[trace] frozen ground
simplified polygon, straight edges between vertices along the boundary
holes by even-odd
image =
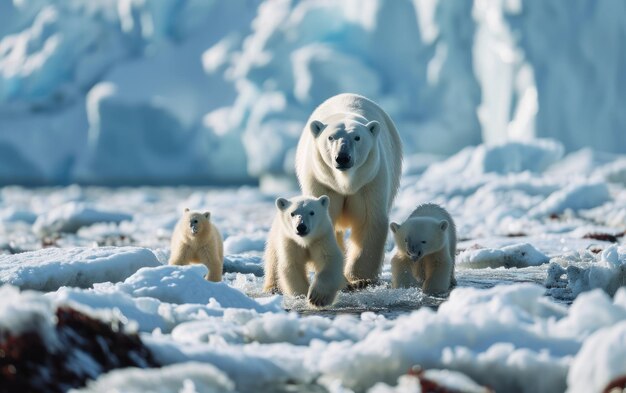
[[[0,283],[40,290],[42,294],[23,292],[4,286],[0,302],[0,330],[16,333],[39,328],[54,346],[54,334],[46,334],[51,306],[69,304],[104,319],[116,318],[139,332],[164,369],[114,371],[85,388],[96,393],[108,386],[125,386],[128,392],[150,389],[196,391],[357,391],[388,392],[416,388],[413,378],[404,376],[412,366],[463,372],[478,383],[503,392],[598,392],[614,378],[626,375],[626,288],[618,289],[626,283],[626,158],[616,156],[598,163],[593,152],[583,151],[560,159],[555,142],[541,141],[535,143],[469,148],[443,162],[432,163],[425,171],[418,156],[409,158],[392,218],[401,221],[419,202],[436,202],[448,207],[457,222],[460,240],[457,266],[458,287],[445,297],[428,297],[416,289],[390,289],[390,240],[380,286],[340,295],[333,306],[322,310],[311,309],[304,300],[262,294],[261,254],[274,210],[274,196],[251,187],[224,189],[178,188],[126,188],[114,189],[77,187],[34,189],[11,187],[0,189]],[[226,255],[224,283],[205,282],[203,266],[179,267],[160,266],[167,261],[169,236],[183,208],[210,210],[214,221],[224,235]],[[459,375],[431,374],[457,383]],[[531,153],[536,159],[523,160]]]

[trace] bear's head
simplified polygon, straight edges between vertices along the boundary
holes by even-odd
[[[447,230],[450,224],[445,220],[439,220],[427,217],[415,217],[410,218],[400,225],[394,222],[390,223],[390,228],[393,234],[398,250],[410,257],[413,261],[417,261],[425,256],[438,251],[445,247],[447,242]]]
[[[191,236],[198,236],[210,230],[210,212],[205,212],[203,213],[191,211],[187,207],[184,211],[183,217],[181,219],[181,225],[186,229],[186,233]]]
[[[376,139],[380,131],[380,123],[376,121],[370,121],[365,124],[355,120],[338,119],[338,121],[331,121],[326,124],[318,120],[313,120],[309,126],[316,143],[317,149],[325,164],[329,167],[341,172],[348,173],[353,172],[364,165],[376,143]]]
[[[328,211],[330,200],[328,196],[324,195],[318,198],[312,197],[297,197],[289,199],[279,198],[276,201],[276,205],[279,212],[281,223],[286,234],[300,244],[306,245],[332,230],[332,225]]]

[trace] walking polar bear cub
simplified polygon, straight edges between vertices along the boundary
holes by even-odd
[[[306,295],[310,303],[315,306],[326,306],[333,302],[339,289],[346,283],[343,274],[343,254],[337,243],[328,211],[330,200],[324,195],[318,198],[310,197],[298,197],[290,199],[278,198],[276,204],[278,211],[271,227],[266,246],[264,259],[265,263],[265,276],[264,291],[269,292],[280,290],[285,294],[293,296]],[[315,272],[313,283],[309,286],[308,267],[312,267]]]
[[[394,236],[397,248],[396,254],[392,258],[392,284],[393,288],[421,286],[423,292],[428,294],[446,292],[456,283],[454,275],[454,261],[456,250],[456,229],[453,219],[446,210],[435,204],[424,204],[417,207],[405,222],[400,225],[392,222],[390,228]]]
[[[298,143],[296,155],[296,172],[303,194],[318,196],[327,195],[330,199],[330,217],[333,223],[339,245],[343,250],[343,231],[350,229],[344,274],[353,286],[359,286],[376,280],[384,257],[384,248],[389,219],[388,215],[399,186],[402,161],[402,147],[398,133],[390,117],[375,103],[364,97],[353,94],[340,94],[327,100],[314,110],[307,123]]]

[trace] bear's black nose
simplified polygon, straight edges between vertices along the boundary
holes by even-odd
[[[308,233],[308,229],[306,225],[302,223],[300,223],[296,228],[297,233],[299,236],[303,236],[307,234]]]
[[[345,153],[339,153],[335,158],[336,163],[338,164],[338,168],[347,168],[351,161],[351,157],[349,154]]]

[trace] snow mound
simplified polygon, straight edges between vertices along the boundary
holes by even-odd
[[[159,369],[128,369],[118,370],[102,375],[94,381],[89,382],[85,388],[69,391],[76,393],[106,393],[114,391],[129,393],[140,393],[148,391],[152,393],[189,392],[204,392],[209,393],[230,392],[234,391],[234,384],[225,374],[212,365],[193,362],[189,362],[164,367]]]
[[[521,268],[541,265],[549,262],[550,258],[528,243],[523,243],[504,247],[501,249],[472,249],[461,252],[456,259],[456,264],[458,267],[475,269],[504,267],[507,268]]]
[[[587,267],[581,267],[573,265],[569,265],[566,260],[558,259],[550,265],[546,281],[546,285],[550,291],[563,297],[575,297],[582,292],[598,288],[602,289],[612,296],[619,288],[626,285],[626,248],[622,246],[612,245],[608,247],[599,255],[597,260],[593,262]]]
[[[625,384],[624,379],[626,375],[626,333],[626,320],[611,326],[597,331],[586,340],[581,349],[574,358],[568,374],[568,393],[605,392],[611,382],[621,378],[622,382],[617,391],[621,391]],[[626,308],[626,291],[622,290],[620,302]]]
[[[561,190],[556,191],[543,201],[529,211],[529,215],[537,217],[546,216],[563,213],[566,209],[579,210],[587,209],[599,206],[611,200],[611,198],[608,187],[606,183],[585,183],[581,184],[572,184]]]
[[[59,345],[57,337],[54,333],[55,319],[55,308],[51,301],[37,293],[32,291],[26,291],[20,292],[19,288],[9,285],[2,285],[0,288],[0,337],[4,338],[4,334],[17,335],[28,332],[36,332],[41,337],[48,348],[55,348]]]
[[[149,249],[133,247],[117,247],[85,248],[77,247],[65,249],[52,248],[12,255],[0,256],[0,283],[14,285],[24,289],[33,289],[45,291],[53,291],[62,286],[89,287],[96,283],[111,281],[112,282],[122,281],[143,267],[149,266],[153,267],[161,265],[153,253]]]
[[[75,233],[82,227],[89,226],[98,223],[106,222],[118,223],[132,220],[133,216],[129,214],[103,210],[85,203],[71,201],[55,208],[38,217],[33,226],[33,231],[41,236],[57,233]]]
[[[540,173],[559,160],[564,154],[563,146],[558,141],[543,139],[539,139],[527,142],[510,142],[497,145],[488,145],[484,144],[474,147],[467,147],[443,162],[433,164],[425,171],[424,176],[431,179],[460,175],[468,178],[490,173],[502,174],[523,172],[527,171]]]
[[[481,386],[462,373],[448,370],[442,370],[433,369],[429,370],[416,372],[411,370],[410,374],[399,377],[397,386],[391,387],[384,383],[378,383],[368,390],[367,393],[391,393],[440,391],[454,393],[491,393],[490,389]]]
[[[251,309],[260,312],[268,311],[264,306],[223,282],[217,283],[211,282],[204,279],[209,270],[203,264],[196,264],[185,266],[161,266],[154,268],[146,268],[140,269],[122,283],[116,284],[116,289],[135,297],[150,297],[167,303],[184,304],[200,304],[215,303],[224,308],[238,308]]]

